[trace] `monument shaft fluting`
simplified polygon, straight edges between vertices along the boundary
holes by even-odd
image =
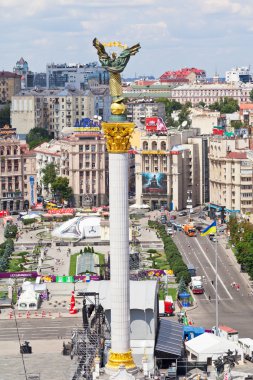
[[[128,151],[130,147],[129,141],[134,128],[134,123],[112,123],[101,123],[107,140],[107,148],[109,152],[109,181],[110,213],[110,252],[111,310],[111,349],[107,366],[108,370],[116,370],[121,364],[125,365],[126,369],[130,370],[136,367],[131,354],[130,345],[130,293],[129,270],[129,223],[128,200]]]

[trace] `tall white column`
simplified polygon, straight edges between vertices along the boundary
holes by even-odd
[[[123,364],[127,371],[134,373],[137,369],[133,359],[130,347],[130,296],[129,267],[129,223],[128,200],[128,151],[130,148],[130,138],[134,128],[134,124],[125,122],[102,123],[103,130],[105,134],[107,142],[107,149],[109,153],[109,186],[110,208],[110,251],[111,311],[111,348],[106,366],[108,373],[118,371]]]
[[[113,352],[124,353],[130,351],[130,326],[129,273],[129,224],[128,201],[128,153],[109,153],[109,180],[110,212],[110,264],[111,286],[111,343]]]

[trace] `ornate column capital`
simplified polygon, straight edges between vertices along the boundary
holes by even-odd
[[[127,153],[130,148],[130,139],[135,127],[135,123],[120,123],[102,122],[102,127],[106,140],[107,149],[109,153]]]

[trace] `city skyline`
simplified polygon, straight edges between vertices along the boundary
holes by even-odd
[[[217,71],[222,77],[225,72],[235,66],[246,66],[253,63],[253,53],[247,47],[251,41],[252,33],[253,4],[248,0],[225,0],[221,2],[217,0],[180,0],[175,3],[166,4],[165,0],[130,0],[126,3],[116,0],[111,0],[106,3],[100,0],[96,0],[89,4],[84,4],[78,0],[56,0],[53,4],[47,0],[42,1],[36,0],[31,3],[26,0],[20,4],[17,0],[0,0],[0,6],[3,35],[0,44],[2,56],[0,69],[11,71],[18,59],[22,56],[28,61],[30,70],[38,72],[45,71],[47,63],[86,63],[98,60],[92,44],[93,37],[105,42],[117,40],[130,45],[139,42],[142,48],[141,53],[133,59],[128,66],[125,75],[129,77],[151,75],[158,77],[168,70],[172,70],[184,67],[197,67],[207,71],[207,76],[211,76]]]

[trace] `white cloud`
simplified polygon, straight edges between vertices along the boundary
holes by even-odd
[[[50,44],[50,41],[46,38],[39,38],[32,41],[33,46],[34,45],[37,46],[46,46]]]

